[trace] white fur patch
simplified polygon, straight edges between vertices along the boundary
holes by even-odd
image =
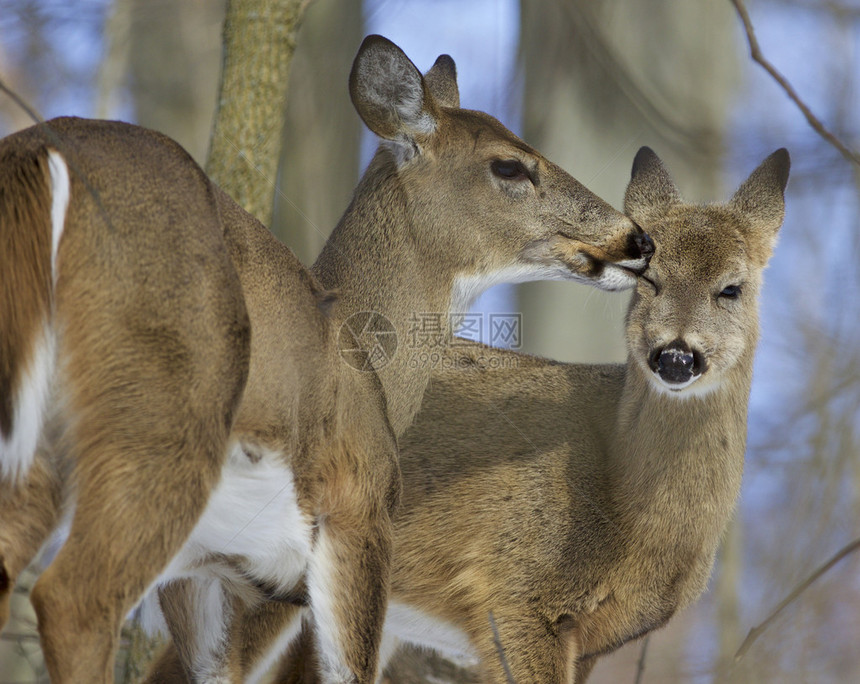
[[[246,678],[246,684],[258,684],[298,634],[302,626],[302,613],[305,611],[297,611],[296,616],[290,624],[286,627],[272,644],[262,658],[260,658]]]
[[[46,323],[41,334],[36,337],[34,352],[28,366],[23,371],[20,385],[13,406],[14,413],[12,432],[8,437],[0,435],[0,478],[13,482],[18,481],[26,475],[33,463],[37,446],[43,429],[44,417],[51,392],[56,359],[55,352],[55,337],[50,327]]]
[[[239,443],[230,450],[218,485],[213,491],[205,510],[184,546],[146,593],[141,604],[142,623],[148,632],[165,631],[165,623],[158,604],[157,587],[175,579],[191,578],[198,587],[208,587],[205,601],[198,601],[194,625],[202,631],[194,645],[193,663],[200,672],[216,672],[219,664],[213,644],[219,642],[218,615],[225,615],[223,578],[240,583],[246,578],[236,576],[235,569],[207,560],[213,553],[243,558],[243,570],[258,580],[285,591],[293,588],[305,574],[310,553],[312,526],[298,508],[292,472],[282,454],[249,446],[250,457]]]
[[[231,612],[229,601],[225,595],[220,581],[212,579],[191,582],[191,588],[195,619],[195,628],[192,632],[192,641],[191,648],[194,655],[191,665],[194,681],[229,684],[230,674],[223,671],[224,662],[223,657],[227,649],[227,641],[229,637],[228,626]]]
[[[633,267],[637,267],[642,260],[619,262],[616,264],[607,263],[599,277],[593,280],[583,279],[583,282],[589,283],[603,290],[610,291],[615,291],[629,289],[635,286],[637,281],[636,277],[630,271],[619,267],[629,264]]]
[[[298,509],[292,471],[279,453],[254,449],[255,458],[250,458],[239,444],[230,451],[218,485],[212,493],[206,508],[182,550],[171,562],[163,576],[165,580],[196,574],[202,559],[211,554],[220,554],[244,557],[255,578],[285,589],[292,588],[303,574],[311,547],[311,524]]]
[[[48,152],[48,161],[52,187],[51,221],[52,227],[52,273],[55,284],[57,277],[57,258],[60,240],[64,230],[67,211],[70,199],[70,182],[68,168],[61,154],[53,149]]]
[[[472,648],[468,636],[456,626],[436,618],[408,605],[391,600],[389,604],[384,628],[383,645],[380,656],[380,672],[396,650],[397,641],[401,641],[436,651],[459,666],[466,667],[477,665],[479,661],[477,654]]]
[[[477,297],[489,288],[502,283],[516,283],[529,282],[537,280],[560,280],[569,279],[571,274],[568,270],[560,265],[555,265],[535,263],[521,263],[507,266],[497,271],[480,274],[460,274],[455,279],[452,293],[450,311],[457,313],[464,313],[469,310]]]
[[[12,434],[7,436],[0,435],[0,478],[10,481],[17,481],[25,476],[31,467],[42,430],[53,379],[56,359],[55,338],[50,322],[46,321],[41,334],[34,339],[34,352],[28,367],[22,370],[21,384],[13,405],[14,416]],[[51,214],[52,248],[51,257],[53,280],[56,281],[57,271],[56,260],[59,241],[63,233],[70,195],[70,185],[68,167],[59,152],[52,150],[48,154],[48,162],[51,181]]]
[[[310,603],[312,610],[320,663],[322,680],[327,683],[349,682],[353,680],[352,674],[346,665],[342,645],[337,639],[342,625],[336,616],[332,599],[333,589],[337,583],[334,571],[334,551],[323,524],[319,529],[318,540],[309,567],[307,580]]]
[[[719,387],[719,381],[702,381],[706,374],[703,374],[694,376],[684,383],[667,383],[656,373],[649,369],[647,374],[651,381],[651,385],[659,392],[664,395],[672,397],[676,399],[685,399],[693,397],[701,397],[707,395]]]

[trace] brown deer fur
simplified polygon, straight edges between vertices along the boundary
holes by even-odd
[[[757,302],[761,279],[783,217],[783,193],[789,170],[788,153],[781,149],[764,161],[727,204],[699,206],[683,203],[663,165],[648,148],[638,154],[625,203],[626,212],[653,236],[657,250],[640,281],[628,312],[626,336],[629,353],[626,365],[563,364],[475,345],[450,349],[451,363],[433,375],[418,418],[401,440],[402,504],[395,526],[391,594],[382,647],[383,664],[401,640],[432,648],[459,659],[477,658],[482,682],[509,684],[489,622],[491,613],[515,683],[584,682],[598,658],[660,626],[704,591],[722,532],[732,512],[740,486],[745,448],[747,406],[757,334]],[[241,637],[251,657],[264,650],[286,618],[272,608],[247,619]],[[275,681],[317,682],[309,640],[294,643]],[[493,354],[505,362],[488,367],[484,359]]]
[[[0,373],[0,469],[0,594],[4,599],[16,576],[59,515],[60,497],[71,522],[67,540],[32,592],[49,673],[55,682],[109,681],[120,623],[148,588],[159,587],[174,634],[186,636],[183,667],[192,678],[229,677],[221,655],[232,608],[251,593],[288,594],[305,577],[325,680],[372,682],[387,593],[392,508],[399,492],[395,438],[411,421],[429,377],[429,369],[407,370],[406,352],[377,373],[357,371],[339,357],[341,323],[355,312],[373,310],[384,314],[402,335],[413,312],[458,310],[484,287],[501,279],[572,278],[610,289],[629,286],[650,255],[651,245],[640,229],[484,114],[458,109],[452,61],[441,57],[425,81],[396,45],[370,36],[359,51],[349,85],[354,103],[367,124],[385,140],[312,274],[262,226],[217,189],[175,143],[156,133],[120,123],[59,119],[0,140],[0,242],[13,246],[0,254]],[[233,538],[218,540],[223,521],[237,526]],[[43,511],[21,505],[39,496]],[[278,485],[270,501],[253,497]],[[201,613],[215,622],[194,622]]]

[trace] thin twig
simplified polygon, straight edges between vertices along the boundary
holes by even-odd
[[[43,123],[44,121],[26,101],[0,79],[0,91],[4,92],[11,99],[36,123]]]
[[[639,659],[637,663],[637,669],[634,684],[641,684],[644,675],[646,654],[650,639],[650,633],[643,638]]]
[[[492,611],[489,611],[489,620],[493,636],[493,640],[496,647],[499,658],[504,670],[508,684],[516,684],[515,680],[509,666]]]
[[[39,636],[35,633],[7,632],[4,631],[0,636],[0,640],[7,641],[13,641],[17,642],[24,641],[38,641]]]
[[[735,654],[734,661],[738,662],[745,654],[760,635],[765,631],[780,612],[799,597],[809,586],[841,560],[860,548],[860,537],[841,549],[829,560],[817,569],[808,577],[796,586],[791,592],[764,621],[750,630],[747,636]]]
[[[13,90],[0,78],[0,91],[4,92],[16,104],[33,120],[35,124],[40,125],[42,131],[59,152],[65,152],[65,145],[55,130],[20,96]],[[87,177],[68,154],[63,154],[63,159],[71,171],[80,179],[91,196],[108,229],[112,233],[116,231],[109,214],[102,203],[100,194],[92,185]]]
[[[812,128],[823,138],[838,150],[848,160],[860,166],[860,155],[846,146],[831,132],[824,125],[812,112],[785,77],[765,58],[760,49],[750,17],[742,0],[730,0],[734,6],[744,26],[750,50],[750,55],[753,60],[762,66],[783,89],[804,115]]]

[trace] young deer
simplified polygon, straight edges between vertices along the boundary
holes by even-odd
[[[644,147],[637,155],[625,200],[625,211],[654,237],[656,252],[641,278],[627,316],[628,362],[623,365],[562,364],[475,345],[453,348],[451,362],[434,375],[415,423],[401,440],[402,504],[395,524],[391,592],[382,645],[382,665],[401,640],[434,649],[460,661],[478,659],[482,681],[509,684],[490,624],[491,614],[513,679],[517,684],[584,682],[598,658],[660,626],[704,590],[721,536],[735,504],[743,471],[747,407],[757,335],[757,300],[762,276],[783,218],[789,156],[781,149],[762,163],[727,204],[702,206],[683,203],[667,171],[652,151]],[[309,647],[300,640],[282,664],[278,682],[316,682]],[[260,613],[242,637],[252,658],[278,631],[278,613]],[[480,358],[501,355],[503,371],[486,368]]]
[[[162,592],[164,613],[181,647],[185,674],[195,679],[230,678],[223,648],[232,611],[251,595],[296,596],[303,581],[322,657],[321,676],[326,680],[372,682],[387,595],[392,509],[400,492],[395,438],[410,424],[429,378],[430,368],[413,369],[406,349],[382,366],[360,338],[385,331],[348,326],[352,315],[377,311],[401,335],[414,313],[460,311],[485,287],[497,281],[551,278],[583,280],[608,289],[630,286],[654,249],[644,232],[485,114],[459,109],[453,61],[441,56],[425,78],[391,42],[374,35],[361,45],[350,79],[350,92],[359,115],[384,141],[357,188],[356,195],[311,273],[263,227],[214,186],[176,144],[155,133],[120,123],[59,119],[0,140],[0,518],[0,619],[16,576],[57,523],[63,501],[71,524],[66,543],[31,592],[49,672],[54,682],[108,682],[121,621],[147,590]]]

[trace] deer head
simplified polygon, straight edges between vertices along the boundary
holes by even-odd
[[[648,268],[641,276],[629,314],[628,349],[656,388],[681,397],[713,390],[745,354],[752,353],[758,335],[757,298],[763,270],[771,254],[784,213],[784,194],[790,164],[787,150],[777,150],[756,169],[726,204],[683,205],[678,190],[661,161],[652,150],[644,146],[634,159],[632,178],[625,195],[625,211],[654,237],[657,248]]]
[[[640,228],[485,113],[460,108],[455,66],[451,57],[442,54],[424,77],[398,47],[381,36],[368,36],[358,52],[350,78],[350,92],[355,107],[367,126],[383,140],[370,171],[397,177],[414,221],[411,240],[441,267],[455,270],[465,300],[496,282],[517,282],[541,279],[566,279],[584,281],[608,290],[632,287],[654,247]]]

